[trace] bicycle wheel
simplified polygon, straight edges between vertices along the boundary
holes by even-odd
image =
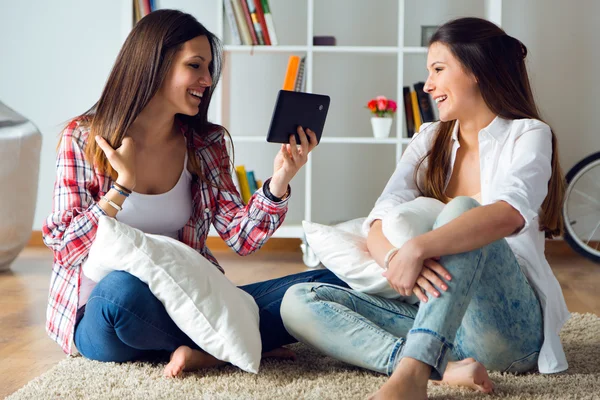
[[[600,151],[580,161],[570,170],[566,176],[567,185],[563,207],[563,214],[565,222],[565,228],[564,239],[577,253],[595,262],[600,263]]]

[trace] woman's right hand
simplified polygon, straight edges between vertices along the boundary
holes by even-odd
[[[102,137],[96,134],[95,138],[96,142],[106,156],[108,161],[114,170],[118,173],[118,177],[116,181],[119,185],[123,186],[128,189],[133,190],[136,183],[135,158],[134,143],[132,137],[125,137],[122,141],[121,146],[115,149]]]
[[[421,302],[427,302],[428,298],[426,292],[435,297],[439,297],[441,295],[441,291],[448,291],[448,284],[442,280],[442,277],[449,281],[451,277],[448,271],[438,262],[439,258],[435,259],[429,259],[425,260],[422,270],[413,288],[413,293],[418,297]]]

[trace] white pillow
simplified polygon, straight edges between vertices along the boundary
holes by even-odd
[[[360,292],[377,295],[387,298],[399,298],[400,296],[389,284],[385,277],[381,275],[383,270],[373,259],[367,248],[366,238],[340,229],[336,226],[327,226],[312,222],[302,221],[308,244],[322,264],[352,288]],[[360,226],[358,220],[350,221]]]
[[[186,334],[201,348],[218,359],[226,361],[248,372],[258,373],[262,350],[259,328],[259,311],[254,299],[231,282],[212,264],[189,246],[169,237],[147,234],[109,217],[101,216],[98,229],[83,270],[87,277],[97,282],[114,270],[122,270],[134,275],[147,284],[152,292],[165,306],[167,312],[180,329]]]
[[[382,220],[382,230],[385,237],[396,247],[400,247],[406,242],[412,238],[431,231],[435,222],[445,205],[444,203],[436,199],[425,197],[420,197],[410,201],[396,206],[389,211]]]
[[[302,221],[308,243],[321,263],[352,288],[360,292],[377,295],[386,298],[401,299],[406,302],[413,304],[418,303],[418,298],[414,295],[408,297],[402,296],[392,288],[386,278],[382,276],[383,270],[372,257],[367,247],[367,239],[361,228],[365,218],[361,218],[342,223],[335,226],[327,226],[312,222]],[[445,204],[434,199],[421,197],[410,202],[404,203],[393,208],[382,220],[382,227],[385,237],[396,247],[400,247],[409,239],[431,230],[436,219]]]

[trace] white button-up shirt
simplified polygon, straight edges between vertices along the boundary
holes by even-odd
[[[559,331],[570,316],[559,284],[544,255],[545,239],[544,233],[539,230],[539,212],[548,190],[548,184],[551,174],[551,164],[552,148],[550,127],[541,121],[529,119],[511,120],[496,117],[490,124],[478,133],[479,145],[482,206],[503,200],[519,211],[525,221],[524,227],[518,232],[506,238],[542,305],[544,325],[544,341],[539,355],[538,368],[541,373],[554,373],[566,370],[568,366],[559,336]],[[373,221],[380,219],[395,206],[422,196],[414,180],[414,172],[418,162],[431,148],[439,123],[422,124],[420,133],[415,136],[405,151],[392,176],[363,226],[365,234],[369,229]],[[452,136],[451,168],[446,181],[446,186],[450,179],[459,146],[457,121]],[[418,181],[422,188],[427,165],[426,160],[419,170]]]

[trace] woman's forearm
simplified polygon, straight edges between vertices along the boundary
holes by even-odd
[[[388,251],[394,247],[387,239],[384,235],[382,229],[382,220],[376,220],[371,226],[367,239],[367,245],[368,249],[372,256],[379,265],[383,267],[384,263],[384,259]]]
[[[440,256],[461,253],[471,251],[508,236],[520,229],[525,223],[520,213],[506,202],[501,201],[492,204],[471,209],[448,223],[434,230],[413,239],[416,243],[416,247],[423,253],[419,255],[424,259]]]

